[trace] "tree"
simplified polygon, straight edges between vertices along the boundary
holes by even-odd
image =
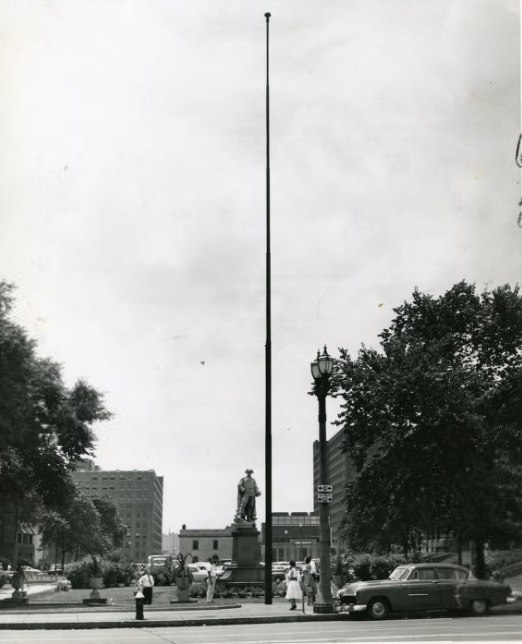
[[[349,518],[345,527],[351,538],[365,544],[378,533],[382,542],[401,542],[407,553],[414,532],[432,532],[442,527],[476,543],[478,572],[483,573],[485,541],[505,542],[519,537],[521,523],[522,477],[520,431],[522,356],[522,299],[517,288],[505,286],[477,295],[474,286],[462,281],[438,298],[414,290],[412,300],[394,309],[396,315],[390,327],[381,333],[381,352],[363,346],[354,361],[343,348],[332,380],[336,395],[344,399],[338,422],[344,429],[345,443],[358,470],[358,476],[347,490]]]
[[[35,525],[44,510],[60,509],[67,498],[71,470],[81,456],[92,454],[94,442],[93,423],[110,418],[110,414],[105,408],[101,394],[84,382],[79,380],[70,390],[63,384],[60,366],[51,360],[37,357],[35,340],[29,339],[25,330],[10,320],[13,286],[0,280],[0,501],[3,512],[11,516],[14,528],[11,558],[17,560],[17,534],[22,525]]]
[[[88,498],[81,494],[78,490],[74,488],[66,506],[58,512],[50,512],[43,516],[41,521],[42,529],[42,539],[45,546],[57,548],[62,554],[62,558],[65,553],[75,553],[76,558],[87,555],[91,557],[93,574],[99,571],[99,558],[106,556],[113,550],[122,546],[127,533],[127,528],[121,521],[117,507],[111,497]]]

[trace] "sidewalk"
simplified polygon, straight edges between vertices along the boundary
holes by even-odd
[[[202,599],[196,605],[173,605],[165,607],[144,606],[144,620],[137,620],[135,611],[125,607],[108,605],[103,607],[78,605],[50,606],[43,604],[31,604],[14,607],[5,606],[0,609],[0,630],[57,629],[138,628],[160,626],[193,626],[254,623],[271,623],[285,621],[328,621],[349,619],[348,613],[315,614],[312,607],[305,605],[305,615],[299,605],[299,610],[291,611],[287,602],[276,602],[269,605],[258,603],[208,605]],[[29,596],[46,593],[55,587],[54,586],[29,587]],[[11,596],[12,589],[0,589],[0,600]]]
[[[203,599],[199,604],[164,607],[144,606],[144,620],[136,620],[135,610],[131,610],[127,607],[110,606],[96,607],[79,605],[58,607],[33,604],[17,607],[1,607],[0,612],[0,630],[81,629],[136,628],[218,625],[308,621],[333,621],[354,619],[346,612],[327,614],[313,613],[312,607],[305,605],[304,615],[299,605],[296,611],[290,611],[287,602],[276,602],[272,604],[253,603],[218,605],[206,605]],[[491,615],[522,614],[522,600],[513,604],[492,608]],[[54,587],[43,586],[38,588],[30,588],[30,595],[47,592]],[[0,599],[6,594],[0,591]]]

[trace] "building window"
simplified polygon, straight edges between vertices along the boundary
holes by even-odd
[[[199,548],[199,541],[197,540],[193,540],[192,550],[198,550]]]
[[[19,532],[17,536],[17,542],[21,544],[26,544],[24,545],[32,544],[33,540],[33,536],[32,534],[22,533]]]
[[[218,540],[213,540],[213,548],[214,550],[218,550],[219,546],[218,544]]]

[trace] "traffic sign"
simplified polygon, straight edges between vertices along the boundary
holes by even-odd
[[[328,484],[320,484],[322,485],[318,485],[317,491],[320,493],[332,493],[333,491],[333,486]]]
[[[332,501],[332,495],[330,494],[325,494],[327,493],[321,494],[322,493],[318,494],[318,502],[323,503],[331,503]]]

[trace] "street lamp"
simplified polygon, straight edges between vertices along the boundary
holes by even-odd
[[[299,560],[300,562],[304,561],[303,552],[303,531],[302,533],[303,527],[303,523],[301,522],[299,523],[300,533],[300,543],[299,556]]]
[[[318,397],[319,409],[319,447],[320,459],[318,497],[319,505],[320,535],[320,573],[318,593],[314,606],[314,613],[334,613],[334,607],[331,592],[330,549],[330,535],[329,506],[332,489],[329,483],[326,431],[326,398],[329,388],[329,378],[333,369],[333,360],[329,355],[325,345],[323,355],[318,352],[317,359],[311,363],[311,371],[315,382],[314,393]]]

